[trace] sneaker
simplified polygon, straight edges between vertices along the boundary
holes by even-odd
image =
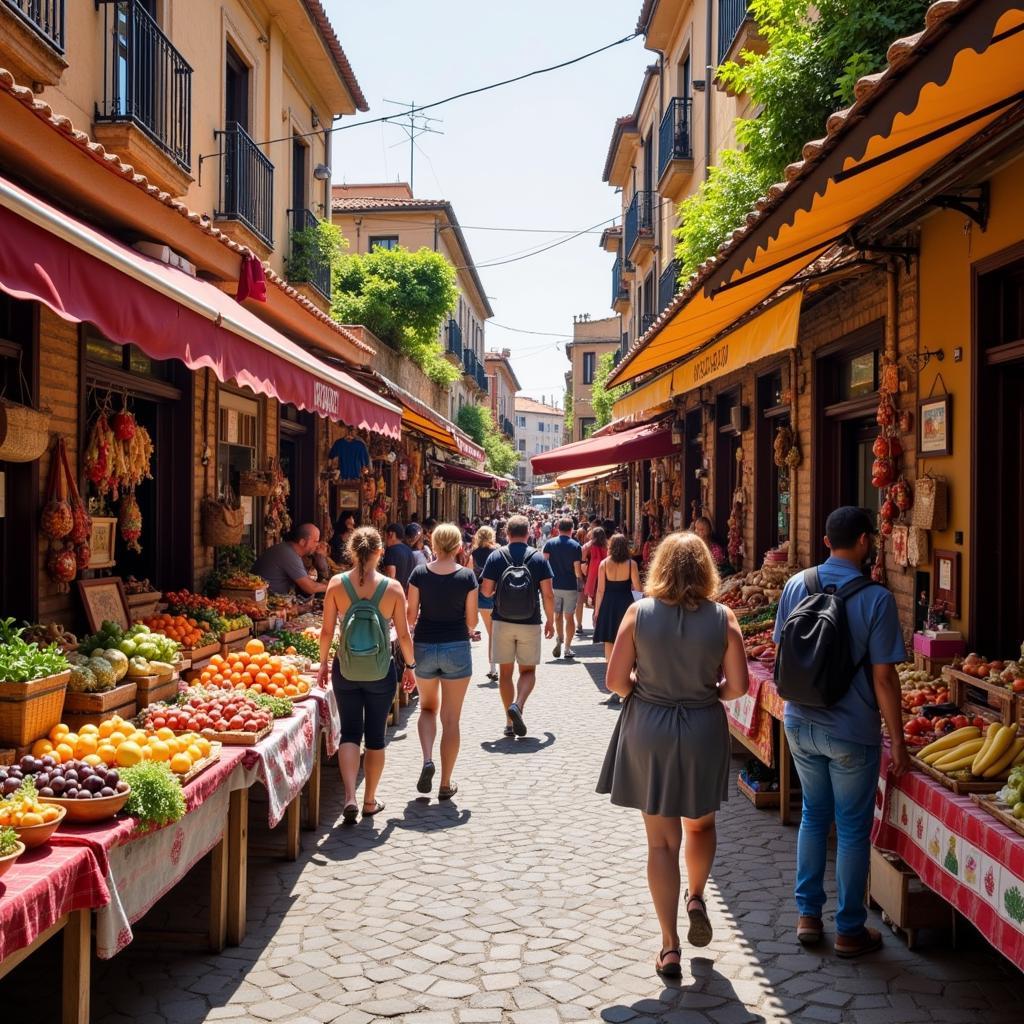
[[[515,735],[519,737],[523,737],[527,735],[527,728],[520,709],[517,704],[513,703],[507,709],[508,715],[512,721],[512,729]]]
[[[575,659],[575,654],[572,648],[568,645],[566,645],[564,651],[564,657],[567,659]]]
[[[562,649],[562,640],[556,640],[554,648],[553,655],[556,659],[561,657]]]

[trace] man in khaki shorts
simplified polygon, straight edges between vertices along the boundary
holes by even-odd
[[[558,533],[544,545],[543,552],[554,574],[553,582],[555,625],[557,636],[554,652],[554,658],[562,657],[564,641],[564,658],[574,659],[572,645],[575,635],[577,602],[581,596],[578,591],[578,582],[582,577],[582,546],[572,537],[573,523],[571,517],[561,517],[557,524]]]
[[[523,708],[536,683],[536,667],[541,658],[541,603],[544,609],[543,635],[548,638],[554,636],[554,600],[552,584],[553,575],[547,560],[528,545],[529,523],[525,516],[514,515],[507,522],[508,545],[494,551],[487,560],[481,575],[480,592],[483,597],[494,597],[495,605],[492,615],[492,659],[499,664],[499,689],[507,717],[505,736],[525,736],[527,731],[523,716]],[[513,669],[517,662],[519,666],[518,685],[513,688]]]

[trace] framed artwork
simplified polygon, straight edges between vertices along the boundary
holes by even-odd
[[[131,620],[122,581],[119,577],[106,577],[104,578],[77,581],[77,585],[90,629],[94,632],[98,631],[104,621],[112,621],[126,631],[130,626]]]
[[[115,565],[115,550],[117,521],[116,517],[93,517],[90,538],[90,558],[88,568],[91,570],[109,568]]]
[[[360,505],[360,494],[358,486],[343,486],[338,488],[337,499],[339,509],[359,509]]]
[[[918,403],[918,456],[928,456],[952,455],[951,411],[952,399],[950,393],[922,399]]]
[[[951,617],[960,617],[959,598],[960,552],[936,549],[933,555],[933,604],[942,603]]]

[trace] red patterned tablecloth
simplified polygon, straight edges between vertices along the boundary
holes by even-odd
[[[324,736],[327,756],[333,756],[340,746],[341,732],[339,708],[333,688],[329,686],[325,690],[315,686],[311,692],[312,698],[317,704],[319,720],[319,727]]]
[[[0,880],[0,962],[16,951],[26,947],[64,915],[75,910],[98,908],[110,902],[110,894],[96,858],[88,849],[81,847],[46,846],[33,851],[27,851]]]
[[[758,661],[748,661],[749,685],[748,693],[743,697],[733,701],[724,702],[730,727],[748,738],[757,750],[759,759],[770,767],[775,765],[775,756],[772,723],[773,719],[781,721],[783,712],[783,702],[779,696],[773,681],[773,669]]]
[[[993,945],[1020,969],[1024,969],[1024,838],[1002,824],[965,796],[958,796],[922,774],[912,770],[897,780],[888,776],[889,755],[885,749],[877,794],[873,844],[902,858],[924,882],[970,920]]]

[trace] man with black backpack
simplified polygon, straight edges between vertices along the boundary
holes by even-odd
[[[875,518],[869,510],[846,505],[833,511],[827,519],[825,541],[831,555],[825,562],[789,579],[780,600],[774,633],[778,651],[775,674],[777,689],[786,701],[784,728],[801,783],[803,807],[798,839],[795,893],[798,910],[797,939],[806,946],[820,942],[823,936],[824,879],[829,831],[834,819],[837,838],[837,899],[835,951],[838,957],[853,958],[881,947],[880,932],[866,927],[865,891],[869,869],[870,841],[880,763],[882,718],[890,736],[893,773],[900,775],[910,766],[902,730],[899,681],[895,668],[906,656],[898,614],[892,592],[862,575],[864,566],[874,552]]]
[[[536,683],[536,667],[541,657],[541,602],[545,612],[544,637],[554,637],[554,598],[552,585],[553,573],[545,557],[527,544],[530,524],[524,515],[513,515],[507,522],[508,544],[493,551],[485,563],[481,577],[480,592],[483,597],[493,597],[491,656],[499,665],[499,689],[507,715],[506,736],[525,736],[527,731],[523,716],[524,706]],[[518,686],[513,690],[513,669],[517,661],[519,665]]]

